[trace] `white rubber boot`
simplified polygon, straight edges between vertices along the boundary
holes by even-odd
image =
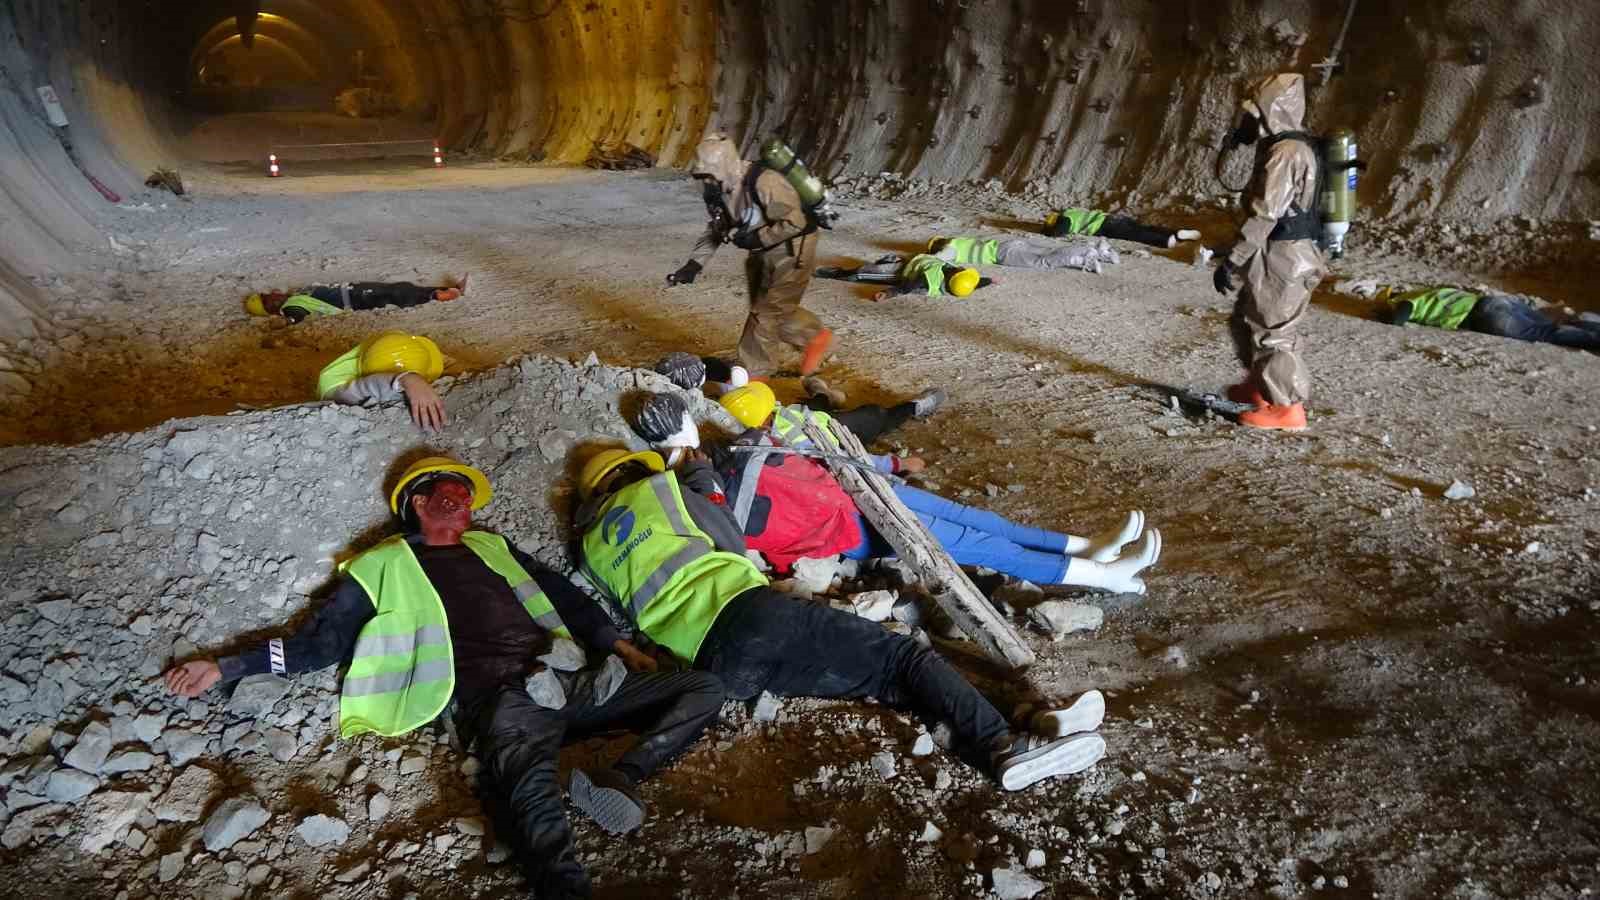
[[[1103,563],[1112,562],[1118,557],[1124,545],[1138,538],[1144,531],[1145,517],[1142,511],[1134,510],[1129,513],[1125,521],[1120,525],[1088,537],[1068,535],[1065,551],[1066,555]]]
[[[1177,240],[1185,242],[1199,240],[1202,234],[1196,229],[1179,229],[1176,234]]]
[[[1132,551],[1109,563],[1101,563],[1081,558],[1070,558],[1062,584],[1100,589],[1116,593],[1144,594],[1146,589],[1143,581],[1137,574],[1158,561],[1161,550],[1161,537],[1158,529],[1150,528]]]
[[[1089,690],[1083,694],[1067,708],[1056,710],[1044,710],[1033,715],[1030,721],[1030,729],[1033,733],[1051,738],[1064,737],[1073,734],[1093,731],[1099,728],[1105,716],[1105,702],[1103,694],[1097,690]]]

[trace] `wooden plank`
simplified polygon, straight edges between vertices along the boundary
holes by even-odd
[[[965,634],[975,642],[989,659],[1012,670],[1034,664],[1035,655],[918,519],[895,494],[884,475],[870,470],[870,458],[854,434],[836,421],[831,421],[832,432],[825,435],[819,423],[808,418],[803,431],[816,448],[825,450],[836,445],[840,454],[868,464],[868,470],[846,465],[829,466],[836,479],[853,498],[863,516],[921,578],[925,589]]]

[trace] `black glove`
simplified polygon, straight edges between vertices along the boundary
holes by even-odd
[[[690,260],[678,270],[668,275],[667,279],[668,285],[692,284],[702,268],[701,264],[694,260]]]
[[[1214,272],[1214,287],[1219,294],[1226,295],[1234,291],[1236,286],[1234,279],[1234,267],[1230,260],[1224,259]]]
[[[764,245],[755,229],[750,229],[735,233],[732,238],[732,243],[737,247],[748,251],[764,249]]]

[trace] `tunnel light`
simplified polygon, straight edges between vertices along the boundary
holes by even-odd
[[[433,147],[433,160],[435,168],[442,168],[444,165],[442,150],[438,143],[436,142]]]
[[[277,156],[274,154],[269,154],[269,162],[268,171],[269,177],[280,177],[281,172]]]

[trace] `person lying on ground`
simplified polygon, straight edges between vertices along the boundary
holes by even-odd
[[[959,266],[978,266],[997,265],[1009,267],[1039,269],[1077,269],[1100,274],[1103,265],[1120,263],[1120,255],[1106,240],[1080,241],[1058,246],[1023,238],[987,239],[975,237],[936,237],[929,241],[927,252],[948,263]]]
[[[1076,236],[1096,236],[1139,243],[1160,248],[1174,248],[1178,242],[1198,240],[1201,236],[1199,231],[1192,229],[1171,230],[1143,224],[1129,217],[1109,214],[1099,210],[1076,208],[1067,208],[1050,213],[1046,218],[1041,233],[1053,237]]]
[[[274,291],[250,294],[244,301],[244,309],[253,316],[279,315],[295,324],[309,317],[339,314],[348,311],[365,311],[387,306],[409,307],[435,301],[443,302],[458,299],[466,294],[468,277],[464,275],[456,285],[435,287],[419,286],[409,282],[365,282],[310,285],[290,291]]]
[[[770,405],[776,412],[776,426],[786,437],[800,443],[805,438],[799,432],[804,414],[809,410],[819,422],[838,419],[865,444],[870,444],[914,418],[923,419],[933,415],[948,400],[945,391],[937,387],[925,389],[909,400],[886,407],[875,404],[865,404],[846,409],[847,396],[816,375],[802,379],[802,385],[809,393],[801,404],[778,406],[770,387],[760,382],[751,382],[740,367],[715,358],[675,352],[659,360],[654,370],[667,377],[679,388],[691,391],[706,388],[713,396],[721,397],[748,387],[742,396],[759,405]],[[891,457],[874,457],[884,472],[899,472],[904,461],[896,461]]]
[[[317,387],[319,399],[347,405],[378,405],[405,397],[416,425],[430,432],[441,430],[447,421],[442,401],[431,385],[443,373],[443,356],[437,345],[426,337],[390,331],[374,335],[337,358],[320,372]]]
[[[885,285],[885,289],[876,293],[872,299],[879,300],[911,293],[921,293],[930,297],[952,296],[964,299],[977,289],[997,282],[981,275],[977,268],[952,265],[933,255],[919,254],[908,257],[897,254],[888,254],[871,263],[853,268],[841,267],[817,267],[815,277],[863,283]]]
[[[766,691],[785,697],[874,698],[886,705],[911,708],[931,722],[948,722],[962,755],[986,769],[1006,790],[1019,790],[1047,777],[1081,772],[1105,755],[1105,740],[1095,733],[1104,715],[1103,697],[1093,690],[1065,709],[1041,713],[1031,720],[1032,733],[1015,731],[989,701],[933,650],[854,615],[774,591],[745,553],[746,546],[729,511],[715,474],[702,456],[689,460],[679,472],[668,471],[656,452],[607,449],[586,460],[578,480],[582,501],[576,516],[579,560],[588,579],[646,636],[681,665],[717,675],[733,699],[748,700]]]
[[[811,459],[786,453],[767,452],[767,448],[813,449],[811,440],[793,441],[805,423],[781,429],[771,406],[735,391],[722,399],[723,406],[748,429],[727,447],[711,451],[716,468],[727,489],[730,507],[748,546],[760,552],[781,573],[800,557],[822,558],[839,554],[855,560],[894,556],[894,550],[864,519],[852,498],[828,470]],[[958,564],[985,567],[1038,584],[1072,585],[1143,595],[1146,586],[1139,573],[1159,560],[1162,540],[1158,529],[1144,530],[1144,513],[1134,510],[1120,526],[1088,538],[1016,524],[995,513],[964,505],[898,481],[890,483],[894,492]],[[1140,542],[1125,554],[1122,547],[1136,540]]]
[[[640,827],[646,812],[636,786],[692,743],[718,717],[725,693],[715,674],[695,671],[660,673],[656,660],[622,637],[603,610],[562,576],[539,565],[502,536],[472,528],[471,513],[489,503],[493,491],[483,472],[446,457],[432,457],[408,467],[389,497],[391,506],[405,530],[351,560],[332,600],[291,637],[274,639],[241,655],[183,663],[164,674],[170,691],[196,698],[214,685],[260,674],[292,675],[348,663],[340,692],[339,736],[406,734],[448,712],[465,745],[482,763],[482,792],[499,834],[511,845],[538,898],[589,897],[591,881],[578,860],[557,779],[559,749],[566,743],[618,728],[637,728],[644,738],[608,769],[574,771],[569,788],[572,802],[608,831],[619,834]],[[575,638],[606,661],[603,665],[584,665]]]
[[[1421,325],[1450,330],[1462,329],[1524,341],[1548,343],[1591,351],[1600,351],[1600,320],[1579,317],[1566,322],[1559,322],[1519,297],[1493,293],[1476,293],[1448,287],[1432,287],[1401,291],[1394,287],[1385,287],[1376,291],[1376,299],[1381,303],[1380,318],[1394,325]]]

